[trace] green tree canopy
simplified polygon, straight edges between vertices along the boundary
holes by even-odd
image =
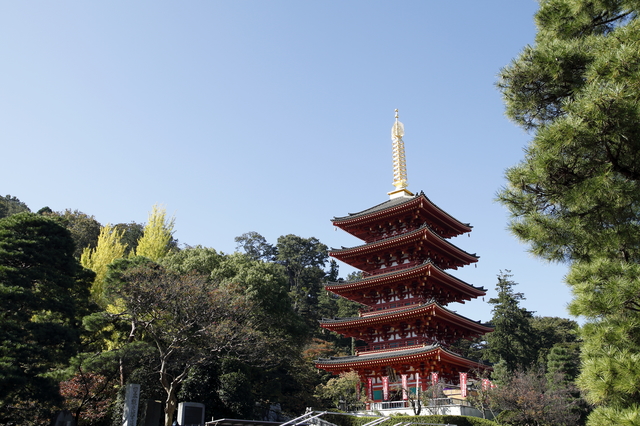
[[[140,223],[132,222],[127,223],[119,223],[114,226],[117,231],[122,233],[121,242],[126,246],[125,255],[128,256],[135,254],[139,240],[141,239],[144,233],[145,225]]]
[[[101,226],[94,216],[91,216],[77,210],[67,209],[63,212],[40,213],[49,216],[61,218],[62,223],[70,232],[75,244],[74,256],[79,259],[85,248],[93,249],[96,247],[100,233]]]
[[[557,343],[552,347],[547,356],[547,378],[549,382],[560,381],[565,384],[574,383],[579,373],[580,357],[580,347],[578,343]]]
[[[537,357],[536,359],[539,365],[545,365],[547,362],[547,357],[552,348],[558,344],[566,344],[578,342],[578,324],[574,320],[557,317],[550,317],[534,316],[531,320],[531,327],[534,337],[534,345],[531,350],[536,353]]]
[[[290,293],[294,304],[294,309],[309,317],[313,317],[312,311],[317,303],[318,293],[321,289],[321,285],[325,277],[324,267],[328,258],[327,246],[323,244],[316,238],[304,238],[291,234],[278,237],[276,261],[284,266],[289,282]]]
[[[498,282],[496,286],[498,293],[497,298],[490,298],[489,303],[493,305],[491,325],[495,328],[493,332],[489,333],[486,338],[488,343],[487,355],[491,361],[496,362],[503,360],[508,370],[513,371],[519,368],[529,368],[536,360],[536,354],[532,349],[535,343],[535,338],[531,325],[532,313],[520,306],[520,301],[524,299],[524,295],[514,291],[513,287],[518,284],[511,279],[512,275],[507,271],[498,275]]]
[[[275,247],[267,242],[265,238],[260,234],[254,231],[251,231],[243,234],[235,238],[238,250],[242,250],[247,256],[253,260],[274,261],[277,251]]]
[[[500,191],[497,198],[510,210],[513,218],[509,227],[520,239],[530,244],[532,252],[546,260],[570,262],[572,268],[566,280],[574,291],[574,300],[570,307],[572,313],[583,316],[588,322],[581,328],[583,366],[579,381],[590,402],[599,405],[589,419],[589,425],[638,424],[640,416],[640,371],[630,366],[637,365],[640,349],[638,340],[640,317],[640,281],[637,268],[640,258],[640,97],[640,21],[640,3],[636,0],[547,0],[542,2],[536,20],[538,30],[534,46],[529,46],[501,73],[498,85],[503,93],[508,116],[533,134],[523,161],[507,171],[507,186]]]
[[[300,324],[299,319],[294,313],[288,292],[288,281],[281,265],[253,260],[247,256],[236,253],[224,257],[219,266],[211,272],[211,277],[214,281],[224,285],[237,285],[256,305],[259,309],[254,312],[263,317],[257,322],[262,330],[273,328],[280,330],[279,335],[283,329],[288,329],[288,334],[299,334],[304,326]]]
[[[621,419],[638,412],[640,408],[640,319],[638,303],[638,296],[640,292],[640,265],[634,263],[600,259],[588,263],[581,262],[573,266],[566,280],[574,289],[575,298],[570,305],[571,312],[590,319],[581,329],[582,345],[582,367],[578,382],[580,386],[588,391],[586,397],[589,402],[601,406],[593,414],[593,424],[616,423],[615,419]]]
[[[603,256],[637,261],[640,257],[640,223],[637,219],[640,194],[640,128],[638,122],[640,94],[640,50],[637,45],[640,23],[637,18],[638,4],[634,1],[551,0],[543,2],[536,18],[538,29],[535,45],[527,47],[513,63],[502,71],[498,85],[502,89],[509,118],[535,133],[522,163],[507,171],[508,185],[499,193],[499,198],[511,211],[514,217],[510,227],[516,235],[531,244],[534,253],[551,260],[588,260],[594,257]]]
[[[262,334],[264,351],[259,354],[259,363],[254,360],[243,364],[237,361],[238,368],[221,377],[221,400],[236,413],[246,413],[246,409],[240,409],[242,405],[232,404],[233,395],[244,392],[243,398],[235,402],[253,400],[254,409],[262,404],[268,407],[273,402],[281,403],[285,407],[290,407],[299,401],[292,401],[290,397],[293,390],[300,387],[299,380],[301,351],[309,337],[309,330],[303,318],[294,311],[288,290],[288,280],[282,265],[252,259],[248,256],[237,253],[224,257],[218,268],[214,269],[211,274],[212,281],[224,286],[233,285],[242,291],[252,302],[255,308],[251,315],[255,330]],[[249,392],[230,385],[238,385],[248,378],[252,384]],[[232,364],[224,363],[224,367]]]
[[[0,219],[6,217],[19,213],[24,212],[32,212],[27,205],[19,200],[17,197],[9,195],[3,196],[5,197],[0,196]]]
[[[214,270],[218,268],[225,258],[223,254],[218,252],[214,249],[201,246],[189,247],[182,250],[173,252],[164,257],[160,262],[163,266],[180,273],[187,273],[196,272],[203,275],[210,275]]]
[[[0,220],[0,422],[9,424],[11,419],[21,418],[23,423],[38,410],[57,402],[59,398],[57,384],[49,375],[53,369],[64,367],[71,356],[75,354],[78,348],[82,316],[89,313],[89,290],[92,274],[82,268],[74,257],[74,243],[69,231],[52,219],[29,213],[20,213]]]
[[[165,392],[165,426],[171,426],[177,404],[177,390],[194,367],[206,365],[227,354],[238,356],[260,353],[262,339],[251,319],[253,304],[236,285],[225,286],[215,285],[205,276],[197,274],[176,274],[147,259],[143,263],[133,260],[128,261],[132,267],[119,269],[118,273],[109,275],[106,284],[106,294],[113,306],[119,307],[118,316],[131,326],[130,335],[137,340],[143,340],[155,348],[155,361],[160,383]]]
[[[355,410],[363,408],[365,399],[366,399],[365,390],[361,389],[362,385],[361,380],[357,372],[352,370],[352,371],[342,373],[337,377],[331,378],[327,383],[317,386],[316,391],[316,396],[322,400],[324,400],[326,405],[335,408],[345,410],[346,408]]]

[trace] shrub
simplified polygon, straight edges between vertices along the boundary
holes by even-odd
[[[425,416],[396,416],[390,417],[388,421],[381,424],[381,426],[390,426],[399,423],[422,423],[449,424],[459,426],[497,426],[496,422],[480,418],[468,416],[442,415],[429,415]],[[342,415],[329,415],[322,416],[322,418],[339,426],[361,426],[375,419],[375,417],[362,417]]]

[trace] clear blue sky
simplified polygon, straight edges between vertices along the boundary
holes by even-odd
[[[235,251],[234,236],[257,230],[272,243],[284,233],[317,238],[330,247],[351,246],[360,242],[342,231],[335,232],[329,220],[388,200],[387,192],[393,189],[390,132],[396,107],[405,126],[409,190],[424,191],[436,204],[475,228],[470,237],[458,237],[453,243],[481,256],[479,264],[452,272],[468,282],[488,288],[492,297],[498,272],[509,268],[527,298],[522,305],[540,315],[565,316],[570,293],[562,281],[567,268],[536,260],[506,231],[508,212],[494,201],[496,191],[504,184],[503,171],[520,160],[530,136],[506,119],[495,76],[533,39],[536,0],[398,1],[289,1],[3,2],[0,6],[0,137],[1,142],[0,193],[17,196],[34,211],[46,205],[55,210],[76,209],[95,216],[101,223],[144,222],[153,204],[162,203],[176,218],[176,235],[182,244],[209,246],[227,253]],[[477,320],[489,320],[491,305],[478,300],[452,309]]]

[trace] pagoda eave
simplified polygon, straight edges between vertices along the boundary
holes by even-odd
[[[447,350],[438,345],[431,345],[411,349],[378,353],[360,354],[356,356],[338,357],[326,359],[318,359],[315,363],[315,367],[337,374],[353,370],[361,372],[376,372],[380,375],[385,374],[386,367],[392,367],[399,371],[406,370],[410,367],[424,374],[431,371],[437,371],[445,369],[453,371],[481,371],[492,370],[489,366],[463,357]]]
[[[436,303],[431,303],[418,306],[386,312],[377,313],[359,317],[334,320],[323,320],[319,322],[323,328],[343,334],[350,334],[348,330],[377,326],[387,324],[405,322],[427,318],[439,323],[445,323],[452,327],[458,327],[463,328],[469,331],[468,335],[481,335],[493,331],[493,328],[481,324],[449,310]]]
[[[389,218],[408,213],[413,213],[417,210],[422,212],[425,216],[435,218],[440,225],[440,227],[447,230],[443,235],[446,238],[463,234],[471,231],[472,227],[468,224],[458,221],[435,204],[422,192],[413,197],[392,199],[366,210],[343,217],[336,217],[331,221],[334,225],[359,238],[365,232],[358,232],[357,228],[362,227]]]
[[[379,254],[397,251],[406,252],[422,252],[421,256],[428,258],[445,256],[448,260],[446,262],[446,269],[455,269],[478,261],[478,256],[466,252],[434,233],[428,226],[424,225],[416,230],[374,242],[350,248],[336,249],[329,250],[329,255],[354,267],[371,273],[373,268],[377,268],[376,264],[372,264],[366,259],[373,258],[381,259]],[[432,256],[426,256],[428,251],[433,251]],[[377,273],[384,273],[384,270],[378,270]],[[437,265],[444,269],[443,265]]]
[[[374,289],[381,285],[390,286],[397,284],[413,283],[427,288],[429,284],[434,285],[436,289],[441,288],[456,291],[461,295],[459,301],[465,300],[469,300],[486,295],[486,289],[473,286],[449,274],[429,260],[417,266],[396,270],[390,273],[374,275],[357,280],[339,283],[329,283],[324,286],[326,290],[346,298],[351,299],[366,305],[366,299],[360,295],[369,290]],[[450,301],[457,301],[458,299],[453,299]]]

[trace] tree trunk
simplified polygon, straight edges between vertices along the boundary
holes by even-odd
[[[165,426],[171,426],[172,424],[174,415],[177,408],[177,399],[175,395],[175,388],[172,387],[171,395],[167,395],[167,400],[165,404],[165,423],[164,421]]]
[[[177,399],[177,391],[185,377],[186,377],[191,367],[187,366],[178,376],[176,376],[170,381],[167,373],[166,372],[166,361],[169,356],[165,356],[161,365],[160,371],[161,383],[167,395],[165,405],[165,426],[171,426],[178,404]]]

